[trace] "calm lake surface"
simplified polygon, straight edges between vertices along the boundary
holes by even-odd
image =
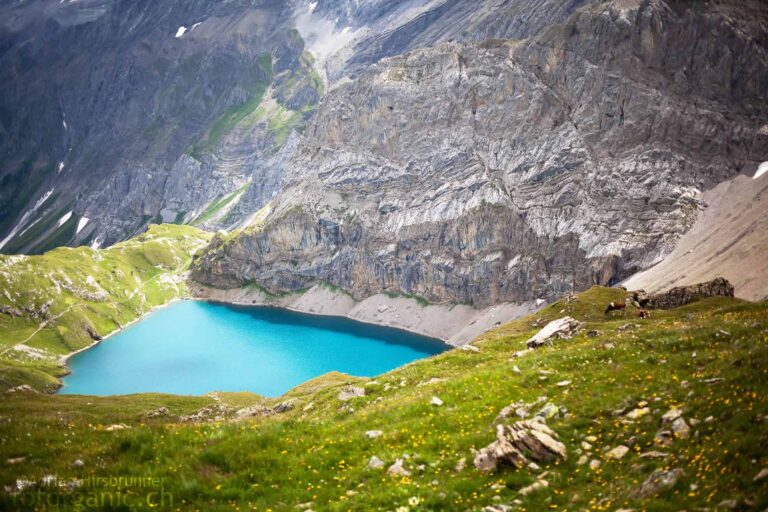
[[[399,330],[369,325],[342,318],[309,315],[271,308],[243,307],[194,301],[181,301],[159,310],[94,347],[78,354],[68,361],[73,374],[64,378],[63,394],[113,395],[146,392],[161,392],[185,395],[200,395],[213,391],[249,391],[270,397],[277,396],[310,379],[334,370],[357,376],[371,377],[418,359],[442,352],[450,347],[439,341]]]

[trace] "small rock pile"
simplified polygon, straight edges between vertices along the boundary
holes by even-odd
[[[511,466],[519,469],[527,466],[532,462],[547,462],[560,458],[566,458],[566,448],[564,444],[557,440],[557,434],[552,430],[541,420],[529,420],[519,421],[511,425],[497,425],[497,440],[479,451],[474,460],[475,467],[482,471],[492,471],[501,466]]]
[[[365,396],[365,389],[360,387],[352,386],[347,386],[340,390],[337,398],[341,401],[347,401],[352,399],[361,397]]]

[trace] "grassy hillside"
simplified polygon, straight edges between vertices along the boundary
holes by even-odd
[[[645,510],[764,509],[768,504],[768,478],[753,480],[768,463],[768,306],[721,298],[709,299],[641,321],[633,310],[606,320],[602,312],[607,302],[624,298],[621,290],[597,288],[559,302],[532,316],[496,329],[474,343],[478,351],[456,350],[408,365],[369,381],[333,373],[302,385],[281,399],[269,400],[245,393],[193,398],[147,395],[107,398],[14,393],[0,399],[0,461],[10,461],[0,468],[0,484],[10,490],[0,494],[0,508],[12,509],[52,498],[65,510],[91,499],[90,509],[143,510],[158,503],[160,486],[126,485],[120,492],[129,498],[119,505],[103,506],[118,488],[81,479],[89,476],[158,477],[165,501],[158,510],[410,510],[507,510]],[[547,422],[567,448],[567,459],[522,470],[507,468],[486,475],[473,467],[473,452],[494,441],[494,420],[502,408],[518,401],[533,413],[551,403]],[[515,358],[527,339],[548,321],[568,314],[586,323],[577,336]],[[687,437],[673,437],[665,447],[654,439],[662,428],[662,414],[678,407],[691,429]],[[641,497],[636,493],[655,470],[676,470],[677,482]],[[289,411],[235,421],[237,411],[249,406],[272,407],[287,400],[293,404]],[[342,401],[338,392],[350,383],[365,389],[365,396]],[[390,476],[386,471],[399,457],[410,475]],[[548,486],[524,496],[519,491],[539,479]],[[607,451],[623,444],[629,450],[621,459],[612,459]],[[218,418],[195,422],[179,419],[205,407],[199,417]],[[382,469],[367,468],[373,455],[385,462]],[[60,483],[56,488],[39,483],[46,478]],[[381,437],[367,438],[366,431],[381,430]],[[443,406],[429,405],[432,397],[441,398]],[[148,413],[167,406],[160,417]]]
[[[96,250],[86,247],[56,249],[40,256],[0,256],[0,309],[0,341],[0,390],[26,383],[38,389],[55,386],[63,369],[60,364],[60,357],[92,344],[95,338],[106,335],[141,316],[149,310],[183,294],[185,287],[183,276],[192,254],[209,240],[209,234],[188,226],[163,225],[152,226],[143,235],[105,250]]]

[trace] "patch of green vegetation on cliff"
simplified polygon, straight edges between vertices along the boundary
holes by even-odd
[[[318,284],[320,287],[335,293],[343,294],[355,300],[353,294],[346,290],[327,281],[320,281]]]
[[[509,505],[520,511],[637,509],[665,511],[715,509],[724,500],[736,500],[737,506],[761,510],[768,505],[768,479],[752,480],[768,463],[768,445],[763,427],[768,410],[768,305],[723,298],[706,299],[676,310],[654,311],[651,320],[640,320],[634,307],[611,318],[602,314],[606,303],[625,298],[622,290],[594,288],[571,299],[563,299],[536,314],[489,331],[473,343],[479,352],[456,350],[410,364],[370,380],[334,373],[309,381],[276,400],[243,393],[221,393],[217,399],[147,395],[111,398],[18,394],[0,399],[0,416],[14,419],[4,425],[4,436],[17,442],[0,444],[0,460],[24,458],[0,474],[0,485],[15,485],[17,477],[37,481],[50,473],[65,481],[90,475],[151,476],[164,478],[164,489],[174,497],[173,509],[222,511],[235,509],[296,510],[299,504],[317,510],[480,510],[489,505]],[[486,474],[472,467],[473,452],[495,440],[494,420],[502,408],[519,401],[533,414],[550,402],[558,413],[546,421],[567,448],[567,459],[516,470],[510,467]],[[178,417],[201,407],[273,406],[287,399],[294,400],[290,412],[238,421],[180,422]],[[528,339],[549,321],[567,315],[586,323],[577,335],[515,358]],[[663,427],[661,415],[678,407],[693,431],[663,447],[653,439]],[[684,469],[676,483],[641,498],[635,493],[655,470]],[[341,402],[338,392],[349,384],[364,388],[366,395]],[[401,458],[409,475],[390,476],[385,469]],[[549,485],[526,496],[518,491],[541,478]],[[620,445],[629,447],[625,456],[613,460],[606,451]],[[64,497],[64,510],[73,509],[73,494],[41,489]],[[169,415],[147,419],[145,413],[165,405]],[[367,467],[373,455],[385,462],[382,470]],[[1,494],[0,504],[13,509],[14,496]],[[127,429],[106,433],[109,424],[124,424]],[[146,498],[146,489],[134,489],[138,500]],[[381,437],[369,438],[365,432],[380,429]],[[433,395],[445,402],[440,406],[429,405]],[[31,488],[20,495],[29,498],[38,490]],[[647,407],[645,413],[632,416],[629,412]],[[76,459],[84,462],[82,469],[71,466]]]
[[[424,307],[429,306],[431,303],[427,299],[423,297],[418,295],[401,292],[389,290],[385,290],[383,293],[389,297],[394,299],[399,298],[406,298],[414,300],[421,306]]]
[[[247,183],[232,193],[223,195],[211,202],[205,210],[198,217],[191,221],[191,225],[201,225],[212,218],[222,210],[231,204],[234,200],[242,195],[251,183]]]
[[[257,64],[265,78],[254,81],[246,101],[240,104],[231,106],[212,124],[203,140],[193,145],[188,154],[197,160],[201,162],[203,153],[214,151],[221,140],[236,126],[259,107],[267,88],[272,81],[273,75],[271,54],[263,54],[257,60]]]
[[[190,256],[210,241],[211,235],[189,226],[153,225],[142,235],[104,250],[96,250],[86,247],[56,249],[39,256],[0,256],[0,304],[22,315],[0,314],[0,390],[27,382],[40,389],[58,384],[57,378],[65,371],[58,362],[62,356],[91,344],[95,335],[104,336],[144,314],[152,308],[186,294],[185,282],[181,275],[189,266]]]
[[[307,288],[290,291],[273,291],[268,289],[256,281],[250,281],[243,285],[243,288],[255,290],[262,294],[268,300],[276,300],[293,295],[300,295],[306,292]]]
[[[281,105],[278,110],[270,118],[268,122],[268,131],[273,137],[275,147],[279,148],[284,145],[292,130],[300,130],[304,124],[304,117],[302,113],[286,109]]]

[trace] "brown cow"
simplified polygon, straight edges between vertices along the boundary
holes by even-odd
[[[620,302],[612,302],[610,303],[609,303],[605,311],[605,315],[608,315],[610,312],[615,311],[625,311],[626,307],[626,303]]]

